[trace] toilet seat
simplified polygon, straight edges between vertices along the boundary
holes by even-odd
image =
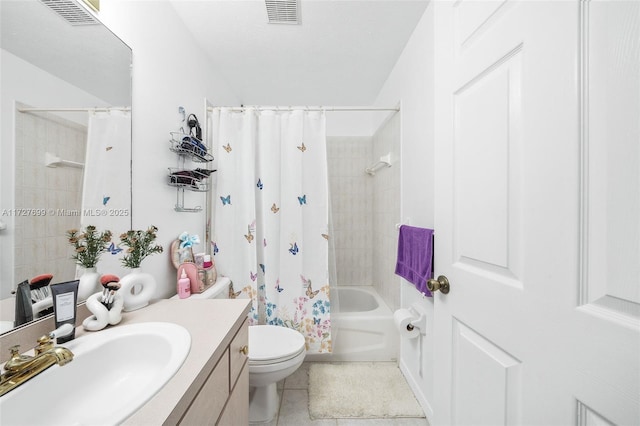
[[[258,325],[249,327],[248,345],[249,349],[249,365],[260,365],[284,362],[297,357],[305,351],[305,339],[299,332],[285,327],[269,325]]]

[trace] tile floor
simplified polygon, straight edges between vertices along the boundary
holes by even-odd
[[[311,362],[305,362],[296,372],[278,384],[278,390],[280,394],[280,406],[279,413],[273,421],[264,425],[271,426],[367,426],[430,426],[425,418],[368,419],[327,419],[311,420],[309,415],[308,404],[308,373]]]

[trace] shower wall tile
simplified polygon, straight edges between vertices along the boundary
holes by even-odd
[[[372,255],[373,259],[373,285],[391,309],[394,310],[400,308],[400,280],[395,274],[395,264],[397,252],[397,232],[395,225],[400,222],[400,114],[395,114],[378,129],[373,138],[373,145],[372,158],[377,159],[391,152],[392,167],[383,169],[377,172],[373,179],[372,215],[374,235]]]
[[[332,219],[335,249],[335,258],[338,285],[371,285],[372,279],[372,261],[373,257],[371,252],[373,221],[371,213],[372,201],[372,187],[371,180],[364,170],[371,156],[372,148],[372,137],[327,137],[327,150]]]
[[[36,114],[18,113],[16,117],[16,178],[15,209],[43,209],[47,212],[46,216],[19,216],[15,218],[15,257],[16,279],[19,282],[43,273],[53,273],[55,282],[73,279],[75,275],[75,263],[70,259],[71,249],[65,237],[67,229],[80,227],[80,216],[59,216],[55,210],[60,209],[79,212],[81,207],[82,170],[63,167],[49,168],[45,166],[45,152],[51,152],[65,159],[84,163],[86,142],[86,127],[74,123],[49,114]]]
[[[329,165],[329,177],[337,278],[338,285],[373,285],[391,309],[397,309],[400,305],[399,278],[394,274],[397,245],[397,232],[395,225],[400,222],[400,120],[397,114],[383,124],[373,137],[327,137],[327,149]],[[380,170],[372,178],[363,170],[387,153],[391,153],[393,167]]]

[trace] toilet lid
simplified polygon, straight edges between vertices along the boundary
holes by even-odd
[[[249,345],[249,361],[266,361],[291,357],[296,355],[305,349],[305,339],[299,332],[285,327],[269,325],[258,325],[254,326],[249,326],[248,347]]]

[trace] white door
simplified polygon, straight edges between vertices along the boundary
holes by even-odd
[[[448,277],[450,293],[435,292],[434,424],[470,425],[531,424],[540,425],[640,424],[640,86],[640,2],[558,1],[459,1],[437,1],[435,5],[436,67],[436,274]]]

